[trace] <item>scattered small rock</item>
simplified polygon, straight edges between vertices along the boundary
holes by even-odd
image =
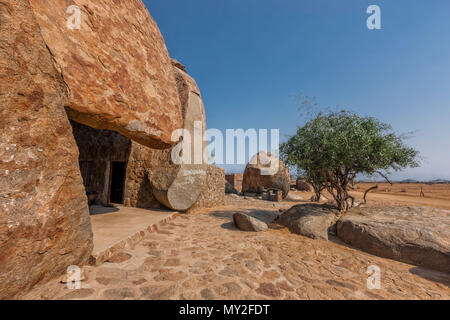
[[[268,230],[268,226],[267,223],[242,213],[236,213],[233,215],[233,219],[236,226],[240,229],[244,231],[257,232],[263,232]]]

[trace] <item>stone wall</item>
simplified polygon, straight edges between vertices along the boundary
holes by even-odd
[[[225,173],[224,169],[211,165],[207,165],[207,177],[205,183],[202,187],[202,191],[198,200],[194,206],[189,210],[192,211],[197,209],[206,208],[211,208],[217,206],[223,205],[225,202]]]

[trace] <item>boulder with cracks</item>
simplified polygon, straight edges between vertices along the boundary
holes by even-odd
[[[337,225],[338,238],[350,245],[375,255],[396,260],[415,265],[450,273],[450,211],[446,210],[430,208],[410,207],[393,206],[389,207],[370,207],[352,210],[339,221]]]
[[[171,150],[155,151],[153,157],[156,161],[148,162],[147,173],[153,189],[153,194],[158,201],[168,208],[178,211],[186,211],[194,205],[202,192],[202,188],[207,177],[207,165],[204,159],[204,151],[206,146],[203,141],[203,137],[206,127],[205,113],[200,91],[194,80],[185,72],[185,68],[180,68],[180,62],[173,60],[173,67],[178,88],[180,99],[182,104],[183,124],[182,141]]]
[[[278,218],[276,222],[281,225],[288,227],[291,232],[297,234],[305,236],[314,239],[328,240],[329,229],[336,223],[339,218],[339,211],[334,207],[326,205],[308,204],[303,205],[297,205],[286,211]]]

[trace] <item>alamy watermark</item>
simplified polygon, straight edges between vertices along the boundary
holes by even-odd
[[[69,16],[66,22],[67,28],[71,30],[80,30],[81,28],[81,24],[82,20],[81,15],[81,10],[78,6],[74,5],[72,5],[67,8],[66,13],[71,16]]]
[[[68,29],[73,30],[80,30],[81,28],[82,17],[81,16],[81,10],[78,6],[74,5],[72,5],[67,8],[66,13],[71,16],[69,16],[66,22],[66,25]]]
[[[82,17],[81,13],[82,13],[81,9],[77,5],[72,5],[67,8],[66,12],[69,16],[66,22],[67,28],[71,30],[81,30]],[[366,13],[370,15],[367,19],[366,24],[369,30],[381,30],[381,10],[380,6],[376,5],[371,5],[367,8]]]
[[[266,175],[272,175],[277,173],[279,168],[279,148],[280,144],[279,133],[279,129],[271,129],[269,134],[269,129],[249,129],[244,131],[243,129],[226,129],[225,136],[222,131],[215,129],[207,129],[205,135],[203,131],[203,123],[200,121],[195,121],[192,131],[185,129],[179,129],[174,131],[172,135],[172,142],[179,142],[172,150],[171,158],[173,163],[178,165],[187,164],[201,164],[210,162],[219,165],[245,165],[247,162],[247,153],[250,159],[249,164],[260,164],[264,167],[261,174]],[[259,157],[257,157],[258,151],[270,151],[259,153]],[[270,138],[270,147],[269,144],[269,136]]]
[[[81,289],[81,284],[82,278],[81,271],[80,267],[74,265],[67,267],[67,273],[66,284],[68,289],[71,290],[77,290]]]
[[[367,9],[367,14],[370,14],[366,22],[367,28],[370,30],[380,30],[381,28],[381,8],[377,5],[370,5]]]
[[[366,272],[369,276],[367,280],[367,288],[370,290],[380,290],[381,288],[381,269],[379,266],[375,265],[371,265],[367,268]]]

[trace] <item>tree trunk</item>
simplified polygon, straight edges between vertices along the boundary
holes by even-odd
[[[321,190],[313,186],[315,194],[314,197],[313,202],[319,202],[321,197]]]

